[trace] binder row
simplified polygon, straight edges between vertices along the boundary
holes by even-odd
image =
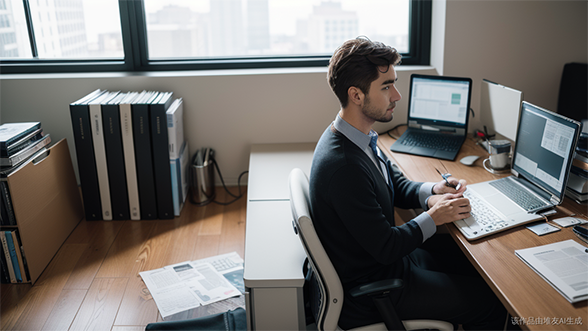
[[[188,152],[188,147],[183,136],[183,107],[182,98],[172,100],[173,92],[161,92],[149,91],[120,93],[99,89],[70,104],[70,110],[85,214],[86,220],[136,220],[171,219],[178,215],[185,200],[188,181],[182,168],[177,166]]]
[[[30,277],[18,231],[19,230],[12,230],[0,231],[0,239],[1,243],[0,248],[0,265],[1,269],[0,276],[0,283],[23,283],[30,282]]]

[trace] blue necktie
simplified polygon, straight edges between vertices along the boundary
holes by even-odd
[[[369,146],[370,146],[377,160],[379,159],[379,157],[377,149],[377,139],[378,139],[377,135],[372,135],[370,141]]]
[[[388,185],[392,188],[391,179],[391,173],[389,168],[389,164],[380,157],[378,153],[377,146],[377,140],[378,136],[374,134],[371,138],[369,145],[374,153],[375,157],[378,162],[382,162],[386,169],[388,181]],[[381,169],[381,166],[378,167]]]

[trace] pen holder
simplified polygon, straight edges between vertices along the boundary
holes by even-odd
[[[190,182],[191,190],[190,198],[192,204],[203,206],[208,204],[215,199],[214,170],[214,159],[212,159],[202,165],[196,165],[192,164],[190,170],[191,178]]]

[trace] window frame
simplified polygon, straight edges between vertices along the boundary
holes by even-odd
[[[119,0],[124,55],[124,59],[98,59],[78,60],[52,59],[48,60],[30,59],[5,59],[0,62],[0,74],[32,73],[113,72],[136,72],[169,71],[274,68],[316,67],[327,67],[330,55],[289,56],[195,59],[148,60],[148,51],[145,13],[143,0]],[[402,53],[402,64],[407,65],[429,65],[430,57],[432,0],[410,0],[409,53]],[[25,10],[32,53],[36,55],[34,38],[28,6],[28,1],[24,1],[25,5]]]

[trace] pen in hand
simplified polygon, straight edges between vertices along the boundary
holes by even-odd
[[[448,181],[448,178],[451,177],[451,174],[447,172],[445,173],[440,172],[436,167],[435,169],[442,177],[445,181],[445,185],[449,187],[457,189],[456,190],[456,191],[460,189],[461,185],[461,183],[459,183],[456,185],[453,184]]]

